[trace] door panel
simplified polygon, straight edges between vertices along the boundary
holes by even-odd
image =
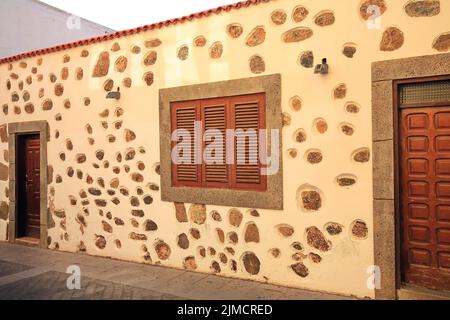
[[[450,107],[437,107],[435,108],[416,108],[402,109],[400,113],[400,178],[402,234],[402,279],[407,283],[435,289],[441,289],[450,290]]]
[[[39,135],[20,136],[19,146],[21,149],[19,153],[20,157],[18,160],[19,165],[18,170],[19,170],[18,175],[20,180],[19,195],[19,237],[25,237],[40,238],[40,142]]]

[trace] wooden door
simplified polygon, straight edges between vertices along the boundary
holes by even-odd
[[[40,238],[40,140],[39,135],[28,135],[19,137],[19,157],[18,162],[19,192],[19,216],[18,237],[23,237]]]
[[[429,108],[409,108],[400,110],[400,152],[399,156],[400,170],[401,216],[402,248],[402,276],[404,282],[428,288],[450,290],[450,107],[431,107]]]

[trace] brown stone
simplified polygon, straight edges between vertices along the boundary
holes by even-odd
[[[280,249],[276,248],[273,248],[269,250],[270,254],[275,258],[276,258],[280,257],[281,253]]]
[[[360,9],[360,13],[361,17],[365,20],[373,19],[375,12],[372,10],[370,10],[372,6],[375,6],[379,8],[379,11],[382,16],[387,9],[387,8],[385,0],[366,0],[361,4]]]
[[[195,228],[191,228],[189,231],[190,235],[196,240],[200,239],[201,235],[199,230]]]
[[[15,106],[14,108],[14,112],[16,115],[20,115],[21,113],[21,108],[19,106]]]
[[[104,90],[108,92],[109,92],[113,89],[114,85],[114,81],[110,79],[106,80],[103,86]]]
[[[19,96],[15,91],[11,96],[11,101],[14,102],[18,102],[20,98]]]
[[[121,50],[121,48],[119,44],[119,42],[118,44],[117,42],[113,44],[111,48],[112,53],[113,52],[116,52],[120,50]]]
[[[131,206],[138,207],[140,204],[140,202],[138,198],[136,197],[132,197],[131,196],[130,201]],[[139,211],[141,211],[140,209]]]
[[[189,213],[190,219],[193,223],[198,224],[200,225],[205,223],[206,219],[206,206],[202,204],[193,204],[190,206]]]
[[[258,211],[254,209],[253,209],[249,211],[249,214],[254,217],[259,217],[260,215]]]
[[[80,56],[84,58],[89,56],[89,51],[87,50],[82,50],[80,54]]]
[[[345,56],[349,58],[353,58],[356,53],[357,49],[355,46],[349,45],[345,45],[343,49],[343,53]]]
[[[63,58],[63,63],[67,63],[70,62],[71,59],[69,55],[64,55]]]
[[[314,55],[312,51],[306,51],[302,53],[299,58],[299,62],[303,67],[308,68],[312,68],[314,65]]]
[[[309,152],[307,156],[307,161],[312,164],[316,164],[320,163],[323,159],[322,153],[317,151],[311,151],[313,152]]]
[[[440,13],[440,1],[438,0],[411,0],[406,4],[405,8],[405,12],[411,17],[429,17],[437,15]]]
[[[186,213],[186,209],[184,203],[180,203],[176,202],[174,204],[175,208],[176,218],[178,222],[183,223],[188,222],[188,218]]]
[[[243,27],[239,24],[229,24],[226,29],[229,36],[233,38],[237,38],[241,36],[243,32]]]
[[[323,252],[325,252],[331,250],[331,242],[327,240],[326,239],[321,231],[316,227],[308,227],[306,231],[307,237],[307,241],[308,245],[314,248]]]
[[[147,195],[143,197],[143,200],[144,204],[149,205],[153,203],[153,198],[149,195]]]
[[[295,140],[296,142],[301,143],[305,142],[307,138],[306,133],[302,130],[298,130],[295,135]]]
[[[291,265],[292,270],[299,276],[303,278],[307,277],[309,275],[309,271],[307,267],[301,262]]]
[[[76,71],[76,80],[82,80],[84,75],[83,69],[81,68],[77,68]]]
[[[81,164],[82,163],[86,162],[86,155],[84,154],[77,154],[75,158],[77,163]]]
[[[213,261],[211,264],[210,268],[211,272],[216,273],[220,273],[221,271],[221,269],[219,263],[217,261]]]
[[[265,62],[263,58],[261,56],[257,55],[253,55],[249,60],[249,64],[251,72],[255,74],[259,74],[265,72],[266,67],[265,66]]]
[[[184,249],[188,249],[189,247],[189,242],[188,238],[186,234],[182,233],[183,234],[178,235],[177,239],[177,243],[180,248]]]
[[[151,66],[155,64],[158,56],[156,51],[151,51],[145,55],[143,62],[145,66]]]
[[[243,264],[245,268],[245,269],[249,274],[254,275],[258,274],[260,270],[260,261],[257,256],[253,253],[252,252],[249,252],[245,253],[242,259]]]
[[[123,220],[119,218],[115,217],[117,218],[114,218],[114,221],[117,226],[123,226],[125,224]]]
[[[122,81],[123,86],[127,88],[130,88],[132,85],[132,79],[128,77],[126,79],[125,77]]]
[[[7,202],[3,201],[1,201],[0,204],[0,220],[8,220],[9,214],[9,206]]]
[[[221,42],[219,41],[213,43],[210,48],[209,51],[210,58],[215,59],[221,58],[221,57],[223,53],[223,46]]]
[[[231,209],[229,213],[229,221],[230,225],[235,227],[239,227],[243,219],[243,214],[237,209]]]
[[[344,134],[350,136],[354,134],[354,130],[352,126],[345,124],[341,126],[341,129]]]
[[[253,223],[249,223],[246,227],[244,237],[245,242],[248,243],[250,242],[259,243],[260,239],[259,231],[257,226]]]
[[[141,48],[139,46],[135,45],[133,47],[132,45],[131,51],[133,54],[137,54],[141,53]]]
[[[314,19],[315,24],[322,27],[324,26],[328,26],[334,24],[335,20],[335,16],[333,12],[329,11],[323,11],[319,13]]]
[[[64,67],[61,71],[61,79],[63,80],[67,80],[69,76],[69,71],[67,67]]]
[[[135,219],[134,218],[130,219],[130,221],[131,225],[135,228],[138,228],[139,226],[139,222]]]
[[[121,56],[117,58],[115,62],[115,71],[118,72],[122,73],[123,72],[126,70],[128,64],[128,60],[125,56]]]
[[[335,99],[342,99],[346,97],[347,91],[347,86],[344,84],[339,84],[338,86],[334,88],[333,94]]]
[[[141,218],[145,216],[145,214],[143,210],[132,210],[131,212],[132,216],[139,217]],[[132,197],[130,201],[130,202],[132,206],[137,206],[139,205],[139,201],[136,197]],[[133,200],[138,202],[136,203],[137,202],[132,202],[134,201]]]
[[[216,231],[218,238],[220,243],[224,243],[225,241],[225,235],[223,230],[219,228],[217,228]]]
[[[158,241],[157,241],[154,247],[159,259],[163,260],[167,260],[169,257],[171,253],[171,250],[168,244],[161,240],[160,240]]]
[[[113,228],[112,227],[108,222],[104,221],[102,221],[102,226],[104,231],[108,233],[112,233],[113,232]]]
[[[105,207],[107,206],[107,202],[105,200],[99,199],[95,199],[95,202],[98,207]]]
[[[365,239],[368,235],[368,230],[367,226],[365,222],[360,220],[358,220],[354,222],[351,230],[352,234],[355,238],[361,239]]]
[[[298,6],[294,8],[292,15],[294,22],[298,22],[297,23],[302,21],[308,16],[309,12],[305,7],[302,6]]]
[[[136,155],[136,151],[133,149],[128,149],[125,153],[124,157],[126,161],[130,161],[134,159]]]
[[[144,82],[148,85],[146,86],[151,86],[153,84],[154,80],[154,76],[153,72],[149,71],[150,72],[146,72],[143,77]]]
[[[148,48],[154,48],[160,46],[162,43],[160,39],[153,39],[145,41],[145,47]]]
[[[302,201],[304,209],[312,211],[316,211],[320,209],[322,205],[322,202],[320,194],[316,191],[303,191],[301,194]]]
[[[131,232],[129,236],[130,238],[130,239],[138,241],[147,241],[147,236],[144,234],[140,234],[133,232]]]
[[[228,240],[232,243],[235,244],[239,243],[238,242],[238,236],[236,232],[229,232],[227,235]]]
[[[85,106],[89,106],[91,102],[90,98],[86,97],[83,99],[83,102]]]
[[[222,220],[220,213],[218,211],[212,210],[210,214],[213,220],[219,222],[223,221]]]
[[[28,91],[24,91],[22,95],[23,101],[26,102],[30,99],[30,93]]]
[[[219,253],[219,255],[218,256],[221,263],[226,264],[228,261],[228,259],[224,253]]]
[[[154,231],[158,230],[158,226],[157,225],[154,221],[150,220],[146,220],[143,224],[145,232]]]
[[[347,112],[355,114],[359,112],[359,106],[354,103],[350,103],[346,105],[346,110]]]
[[[283,10],[274,10],[271,14],[271,18],[272,22],[276,25],[281,25],[285,23],[287,18],[287,15],[285,11]]]
[[[189,55],[189,47],[186,45],[182,45],[182,46],[178,48],[177,53],[177,57],[181,60],[183,61],[187,59]]]
[[[291,237],[294,233],[295,231],[293,227],[289,225],[285,224],[277,226],[278,231],[282,236],[287,237]]]
[[[291,108],[295,111],[300,111],[302,106],[302,101],[299,97],[295,96],[296,97],[291,98],[290,102]]]
[[[94,68],[92,76],[95,77],[103,77],[107,75],[109,71],[110,62],[109,53],[107,52],[101,52],[99,56],[96,64]]]
[[[186,257],[183,262],[183,267],[188,270],[193,270],[197,269],[197,266],[196,261],[194,256],[188,256],[190,257]]]
[[[48,111],[52,109],[53,108],[53,104],[52,100],[48,99],[46,100],[42,103],[42,108],[44,111]]]
[[[343,226],[337,223],[331,222],[326,225],[326,228],[325,228],[328,233],[328,234],[332,235],[332,236],[341,234],[343,230]]]
[[[399,49],[404,43],[404,36],[403,32],[399,29],[395,27],[388,27],[390,28],[386,29],[383,35],[380,45],[380,50],[383,51],[393,51]]]
[[[203,36],[198,36],[194,39],[193,43],[195,47],[203,47],[205,46],[207,41],[205,37]]]
[[[354,161],[361,163],[365,163],[369,161],[370,161],[370,150],[368,149],[364,149],[355,153],[353,157]]]
[[[0,181],[7,181],[9,176],[9,170],[8,166],[7,166],[2,163],[0,163]]]
[[[131,176],[132,180],[135,182],[136,182],[140,183],[144,181],[144,177],[141,174],[137,173],[133,173]]]
[[[33,113],[35,109],[33,104],[31,103],[27,103],[24,108],[25,112],[29,114],[32,114]]]
[[[266,33],[266,32],[263,26],[258,26],[251,31],[247,38],[246,42],[247,46],[252,47],[253,47],[257,46],[261,44],[265,41]]]
[[[201,247],[197,247],[199,248],[197,249],[200,256],[204,258],[205,256],[206,258],[206,249],[204,247],[200,246]]]
[[[100,235],[96,235],[96,239],[95,244],[99,249],[103,249],[105,248],[107,243],[105,237]]]
[[[313,33],[312,29],[305,27],[296,27],[285,32],[282,36],[283,41],[287,43],[290,43],[303,41],[309,38],[313,35]]]
[[[441,52],[449,51],[450,49],[450,32],[448,32],[440,35],[434,40],[433,44],[433,48]]]

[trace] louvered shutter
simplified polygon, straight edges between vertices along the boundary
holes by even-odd
[[[226,163],[226,131],[228,124],[227,118],[228,104],[228,99],[209,99],[203,101],[201,105],[202,111],[202,120],[204,132],[204,137],[207,138],[203,146],[205,151],[209,145],[211,149],[214,146],[214,152],[209,152],[205,155],[211,155],[210,159],[203,159],[202,174],[203,186],[208,187],[229,187],[229,178],[228,167]],[[216,141],[216,134],[220,131],[222,139]],[[220,152],[219,148],[219,144],[222,149]],[[217,131],[212,133],[211,130]]]
[[[261,176],[261,162],[259,149],[266,146],[260,146],[259,135],[259,129],[265,129],[265,100],[263,94],[255,94],[253,95],[240,96],[231,98],[230,101],[233,117],[233,125],[235,130],[241,130],[247,133],[244,140],[240,144],[237,136],[234,141],[235,163],[232,168],[232,177],[233,175],[232,187],[240,189],[266,190],[266,176]],[[252,132],[256,134],[249,134]]]
[[[177,102],[172,104],[171,111],[172,133],[176,129],[185,129],[190,133],[190,155],[189,153],[190,163],[174,163],[172,160],[172,182],[173,186],[200,186],[201,181],[200,178],[200,165],[195,163],[195,150],[194,129],[195,121],[199,121],[199,102],[195,101],[191,101],[187,102]],[[189,142],[182,139],[183,134],[177,134],[177,140],[172,142],[172,149],[175,147],[187,146]],[[178,154],[181,158],[184,154],[180,148]]]

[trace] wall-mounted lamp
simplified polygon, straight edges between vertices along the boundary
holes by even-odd
[[[314,73],[317,74],[321,74],[323,75],[328,74],[329,68],[328,64],[327,63],[327,59],[325,58],[323,58],[321,64],[316,65]]]
[[[120,91],[120,86],[119,88],[118,86],[117,91],[112,91],[107,94],[106,99],[114,99],[119,100],[121,96]]]

